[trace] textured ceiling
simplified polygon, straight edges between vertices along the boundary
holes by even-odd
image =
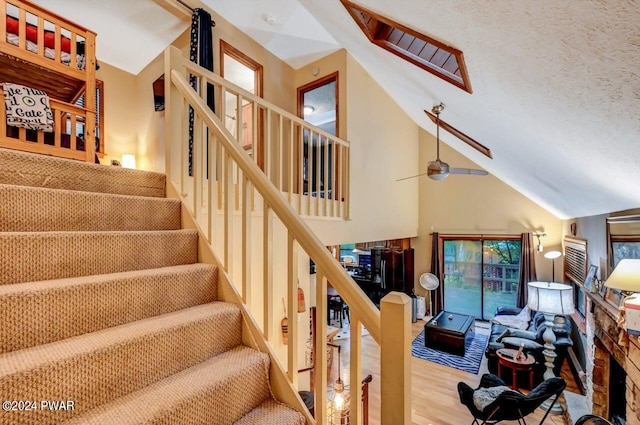
[[[338,48],[345,47],[420,126],[433,134],[434,126],[422,111],[441,101],[448,105],[441,118],[490,148],[495,159],[487,159],[448,134],[443,134],[443,141],[559,217],[578,217],[640,207],[640,25],[640,8],[635,1],[558,0],[523,1],[451,0],[356,0],[357,3],[463,51],[470,76],[473,95],[461,90],[369,43],[338,0],[202,0],[207,5],[296,69]],[[169,44],[187,25],[158,5],[164,0],[108,0],[37,0],[54,11],[69,10],[67,16],[98,32],[98,58],[135,74]],[[130,51],[131,39],[144,48]],[[418,171],[426,171],[426,162]]]

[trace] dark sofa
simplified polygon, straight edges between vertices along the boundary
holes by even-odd
[[[485,354],[488,360],[488,371],[497,375],[498,369],[498,361],[496,351],[501,348],[509,348],[518,349],[523,342],[525,345],[524,351],[533,355],[536,361],[534,368],[536,383],[541,382],[543,373],[546,369],[544,355],[542,354],[544,342],[543,334],[546,329],[544,315],[539,312],[531,311],[529,316],[530,320],[526,330],[518,329],[498,323],[492,322],[490,335]],[[568,350],[573,344],[571,337],[571,321],[567,319],[565,325],[561,328],[554,327],[553,331],[556,336],[555,351],[557,355],[554,365],[554,374],[558,376],[563,363],[567,355]],[[496,312],[496,316],[515,316],[521,313],[522,309],[511,307],[499,307]]]

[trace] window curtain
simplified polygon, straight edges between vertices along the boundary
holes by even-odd
[[[433,307],[432,309],[434,316],[444,309],[444,292],[443,288],[444,284],[443,274],[440,265],[441,266],[439,244],[439,233],[434,232],[432,235],[432,244],[431,267],[431,273],[438,277],[440,284],[436,289],[430,292],[430,302]]]
[[[532,281],[536,281],[537,279],[535,264],[535,259],[536,251],[533,239],[533,235],[530,233],[523,233],[521,236],[521,252],[520,267],[519,280],[517,292],[517,306],[521,308],[527,304],[528,294],[527,284]]]
[[[212,20],[211,16],[206,10],[199,8],[195,8],[192,18],[190,45],[190,60],[195,63],[211,71],[214,69],[213,54],[213,35],[212,28],[215,24]],[[188,166],[189,176],[193,176],[193,153],[194,131],[194,110],[190,105],[189,110],[188,160]],[[207,84],[206,92],[206,98],[208,106],[215,112],[214,88],[212,84]],[[197,91],[199,91],[197,78],[191,74],[190,79],[190,85]],[[206,152],[208,157],[208,142],[207,140]]]

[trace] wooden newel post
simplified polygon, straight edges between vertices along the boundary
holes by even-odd
[[[411,425],[411,309],[411,300],[408,295],[398,292],[391,292],[381,300],[381,419],[381,423],[387,425]]]

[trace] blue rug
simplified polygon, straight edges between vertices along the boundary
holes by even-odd
[[[424,328],[420,334],[416,337],[412,343],[412,356],[471,373],[477,374],[483,357],[488,338],[488,335],[475,333],[470,345],[466,349],[466,353],[464,357],[447,353],[429,348],[425,347],[424,342]]]

